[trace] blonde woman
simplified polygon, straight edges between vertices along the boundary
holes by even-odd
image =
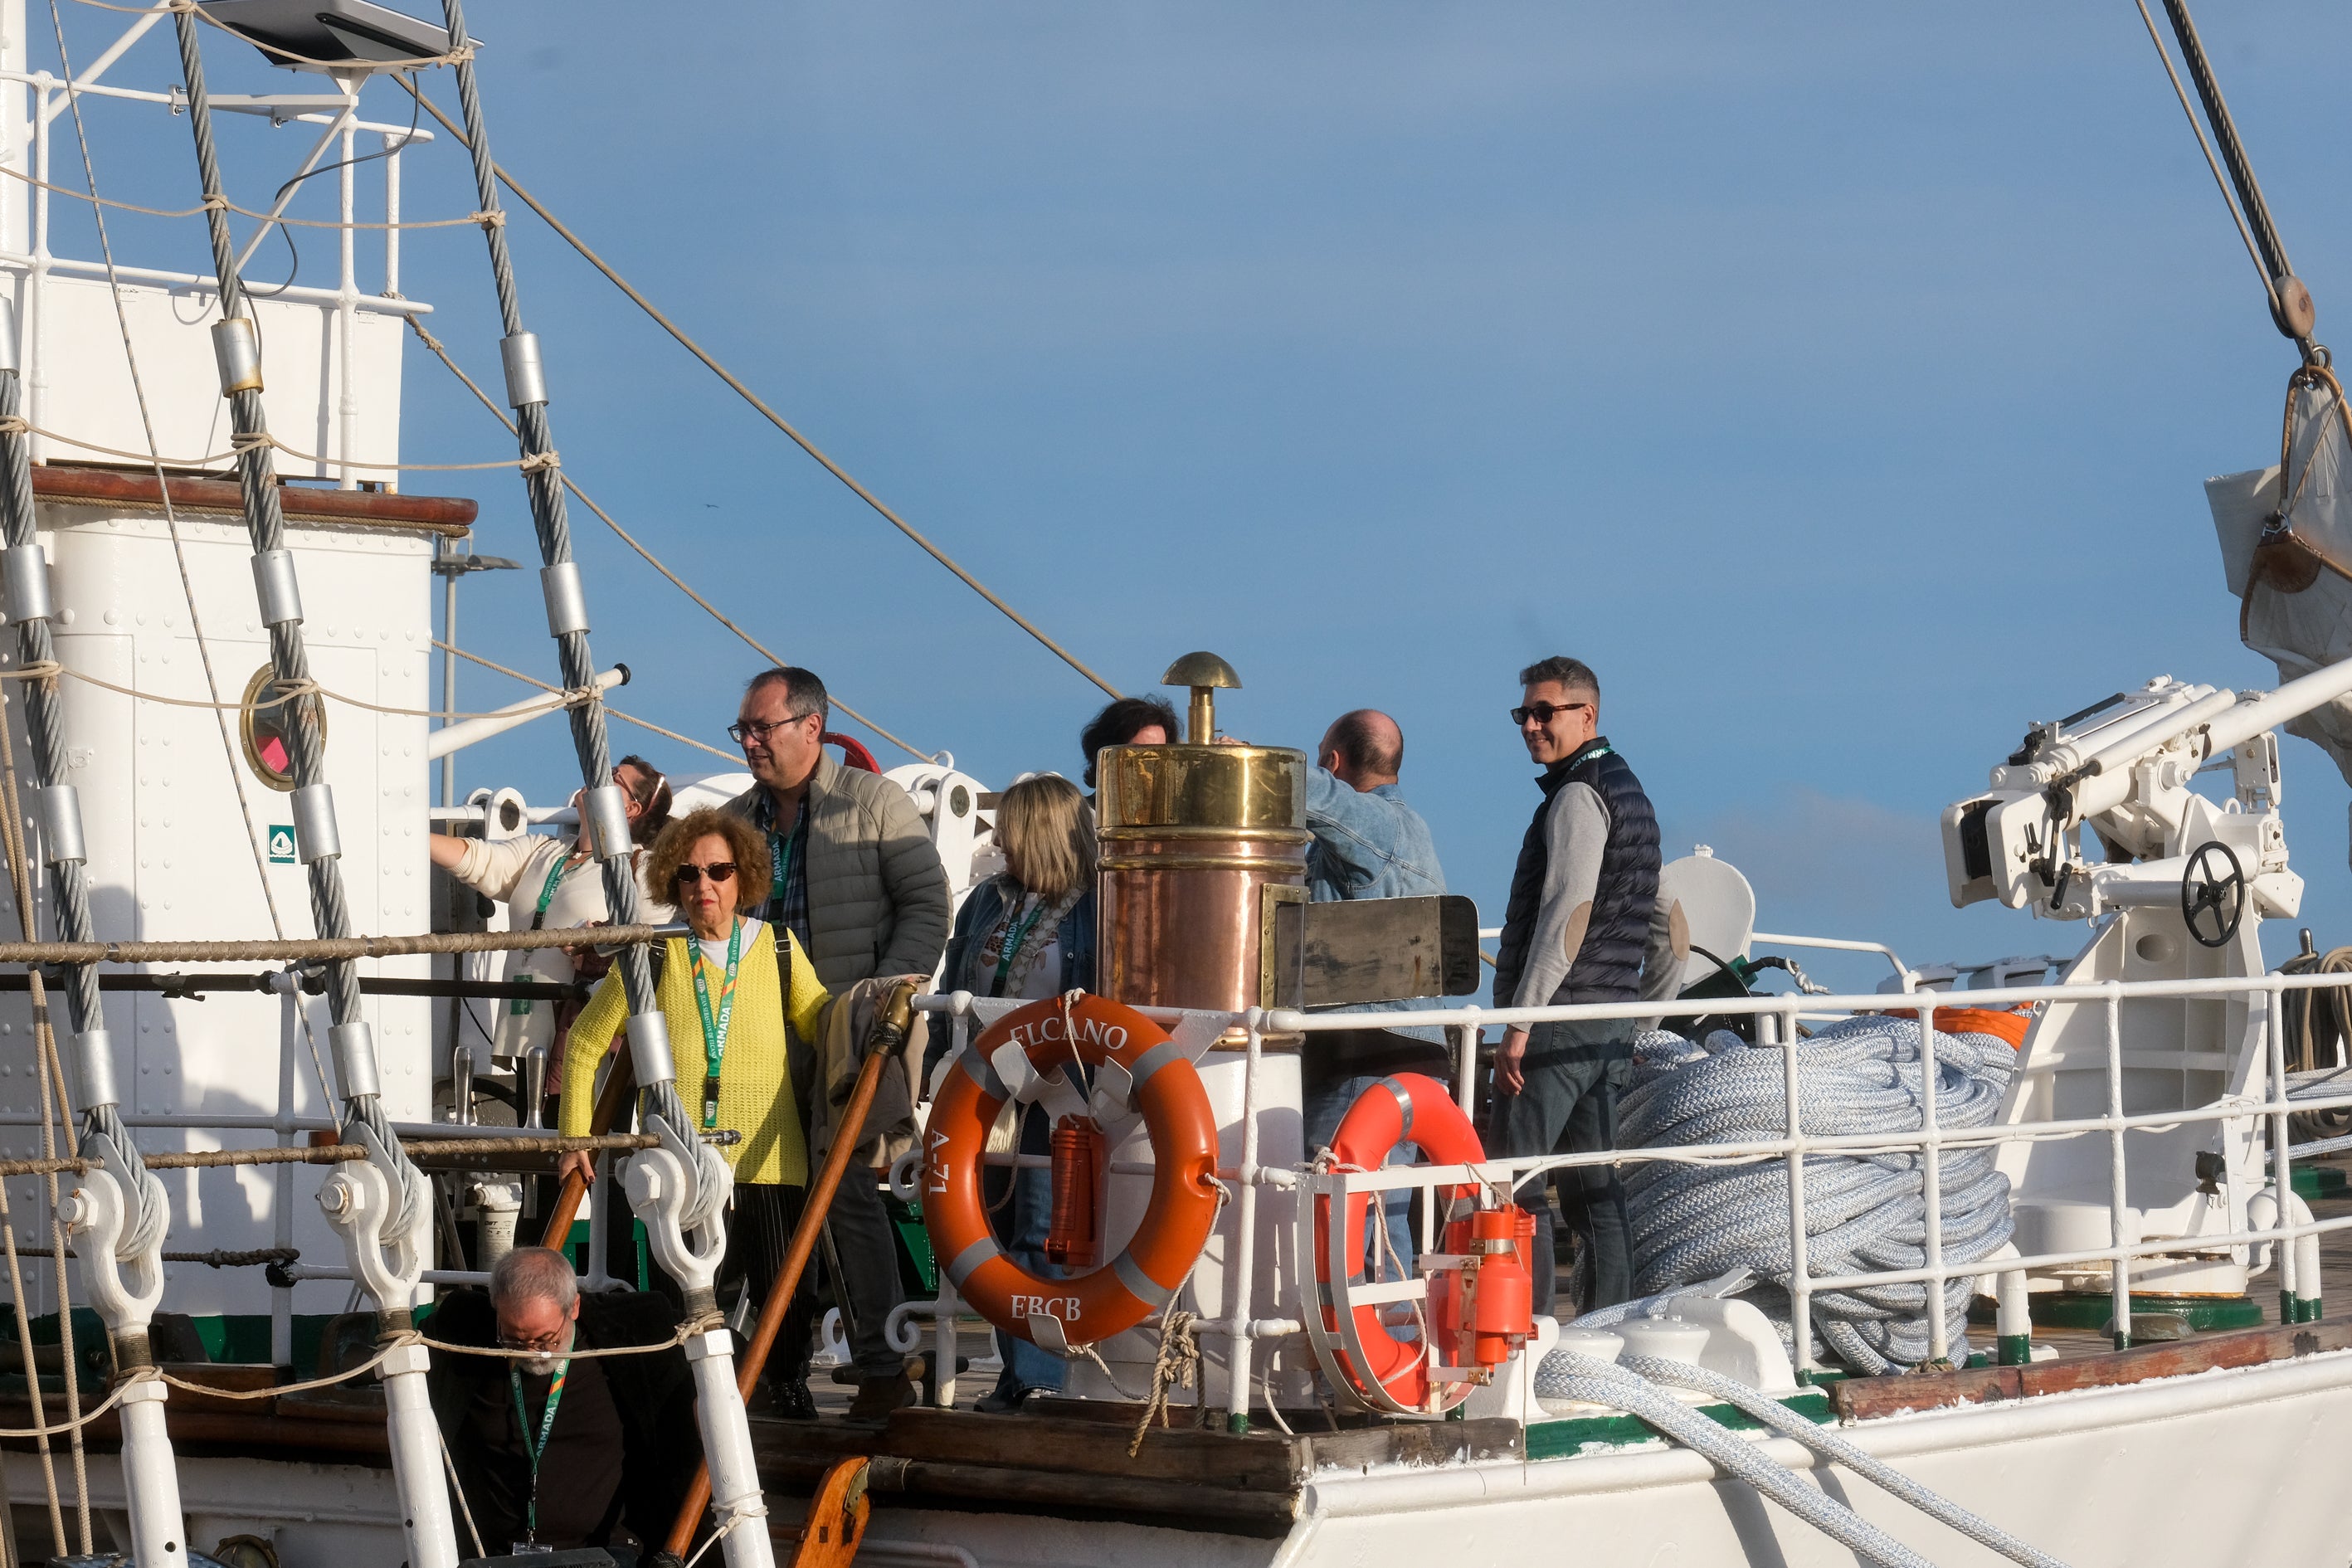
[[[828,994],[790,931],[740,913],[746,888],[756,895],[769,886],[770,862],[765,839],[740,818],[706,807],[671,823],[656,840],[647,861],[647,881],[671,896],[695,939],[670,938],[656,990],[677,1067],[677,1092],[690,1119],[705,1129],[738,1131],[741,1141],[723,1150],[738,1184],[719,1289],[746,1280],[755,1305],[764,1302],[800,1215],[810,1172],[803,1121],[793,1087],[791,1030],[814,1040]],[[619,974],[607,973],[574,1026],[566,1061],[562,1131],[575,1136],[588,1131],[596,1069],[628,1015]],[[804,1383],[809,1326],[797,1301],[772,1373],[779,1414],[812,1419],[816,1412]],[[586,1155],[566,1155],[559,1170],[589,1173]]]
[[[972,890],[963,903],[947,948],[940,989],[992,997],[1045,998],[1073,989],[1092,990],[1096,983],[1096,843],[1092,814],[1076,786],[1056,774],[1024,777],[1004,792],[996,811],[994,833],[1007,869]],[[1042,1255],[1051,1214],[1051,1175],[1043,1168],[1014,1173],[1007,1248],[1015,1260],[1045,1278],[1058,1272]],[[1023,1339],[999,1333],[1004,1370],[995,1388],[977,1406],[987,1414],[1016,1411],[1031,1393],[1062,1387],[1063,1362]],[[1051,1131],[1047,1116],[1033,1106],[1022,1121],[1020,1148],[1024,1153],[1047,1153]],[[950,1035],[942,1028],[933,1035],[942,1055]]]

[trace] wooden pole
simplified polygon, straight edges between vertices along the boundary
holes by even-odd
[[[593,1110],[589,1132],[595,1137],[608,1133],[634,1087],[633,1061],[624,1047]],[[541,1246],[561,1251],[566,1243],[579,1207],[588,1192],[588,1183],[576,1174],[566,1176],[555,1202]]]
[[[911,1015],[908,1004],[915,990],[912,984],[903,983],[886,998],[867,1043],[867,1051],[826,1158],[812,1188],[784,1258],[763,1305],[761,1315],[739,1365],[739,1393],[749,1397],[778,1336],[829,1208],[858,1144],[884,1069],[904,1046]],[[670,1554],[684,1557],[710,1496],[708,1462],[699,1466],[666,1546]]]

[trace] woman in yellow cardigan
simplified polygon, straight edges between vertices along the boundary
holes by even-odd
[[[738,1131],[741,1140],[722,1150],[735,1173],[736,1195],[718,1289],[724,1302],[737,1279],[748,1283],[754,1314],[764,1302],[800,1215],[810,1172],[802,1116],[793,1079],[787,1018],[803,1041],[817,1038],[819,1014],[830,996],[791,932],[738,913],[744,889],[767,889],[772,870],[765,839],[740,818],[706,807],[672,822],[655,841],[646,878],[656,897],[671,898],[696,938],[670,938],[656,994],[677,1062],[679,1102],[704,1129]],[[565,1062],[561,1130],[569,1136],[587,1132],[598,1066],[626,1021],[627,1005],[617,969],[606,974],[572,1029]],[[771,1367],[778,1414],[812,1420],[816,1413],[804,1382],[810,1324],[797,1300]],[[573,1153],[563,1163],[586,1173],[586,1156]]]

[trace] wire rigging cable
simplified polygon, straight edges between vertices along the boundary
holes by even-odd
[[[145,454],[121,454],[144,458],[156,478],[163,513],[173,547],[174,562],[207,689],[215,710],[216,727],[253,866],[274,934],[283,938],[285,930],[256,824],[236,742],[232,738],[223,709],[212,647],[194,596],[184,544],[159,446],[103,207],[80,102],[80,84],[75,75],[57,0],[50,0],[49,7],[78,150],[93,205],[93,216],[112,306],[147,448]],[[333,1115],[336,1100],[329,1085],[309,1011],[297,1007],[300,1024],[325,1108]],[[7,420],[0,419],[0,434]]]
[[[498,179],[656,323],[797,446],[888,522],[1076,671],[1115,699],[1123,694],[989,588],[868,489],[698,344],[512,177],[501,165],[490,164]],[[470,146],[462,131],[412,83],[401,82],[461,146]]]
[[[593,512],[634,552],[712,617],[775,666],[787,662],[731,619],[650,552],[566,473],[559,475],[565,489]],[[413,315],[406,319],[418,339],[511,434],[514,422],[450,356],[446,347]],[[933,762],[939,759],[883,727],[834,695],[830,704],[862,726],[920,761]],[[507,673],[503,667],[488,666]]]
[[[2326,363],[2328,353],[2313,339],[2314,310],[2308,291],[2294,274],[2185,0],[2163,0],[2164,7],[2237,196],[2231,211],[2262,273],[2274,323],[2282,333],[2295,342],[2306,363]],[[2186,113],[2189,109],[2170,59],[2156,32],[2144,0],[2135,0]],[[2210,167],[2215,155],[2199,129],[2198,140]],[[2195,114],[2189,113],[2193,131],[2197,130]]]

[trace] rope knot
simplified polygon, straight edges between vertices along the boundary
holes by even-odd
[[[268,431],[253,431],[234,434],[231,438],[231,452],[240,456],[249,452],[270,449],[279,445]]]
[[[525,475],[548,470],[561,469],[562,466],[559,451],[551,448],[541,452],[528,454],[520,462],[520,471]]]
[[[504,226],[507,221],[507,214],[501,209],[485,209],[477,211],[468,216],[471,221],[488,229]]]
[[[233,208],[224,193],[215,192],[205,195],[197,210],[208,212],[226,213]],[[174,4],[172,8],[175,10],[194,10],[194,4]]]
[[[27,419],[19,415],[0,416],[0,435],[25,435],[32,432],[33,427]]]
[[[470,63],[475,58],[476,49],[471,40],[454,47],[439,58],[438,63],[455,66]]]
[[[1196,1331],[1197,1315],[1174,1307],[1172,1303],[1162,1320],[1160,1342],[1151,1376],[1152,1386],[1142,1416],[1128,1448],[1129,1458],[1137,1458],[1145,1436],[1156,1418],[1164,1421],[1171,1388],[1194,1389],[1201,1378],[1202,1360]],[[1206,1425],[1207,1409],[1204,1398],[1195,1397],[1195,1426]]]

